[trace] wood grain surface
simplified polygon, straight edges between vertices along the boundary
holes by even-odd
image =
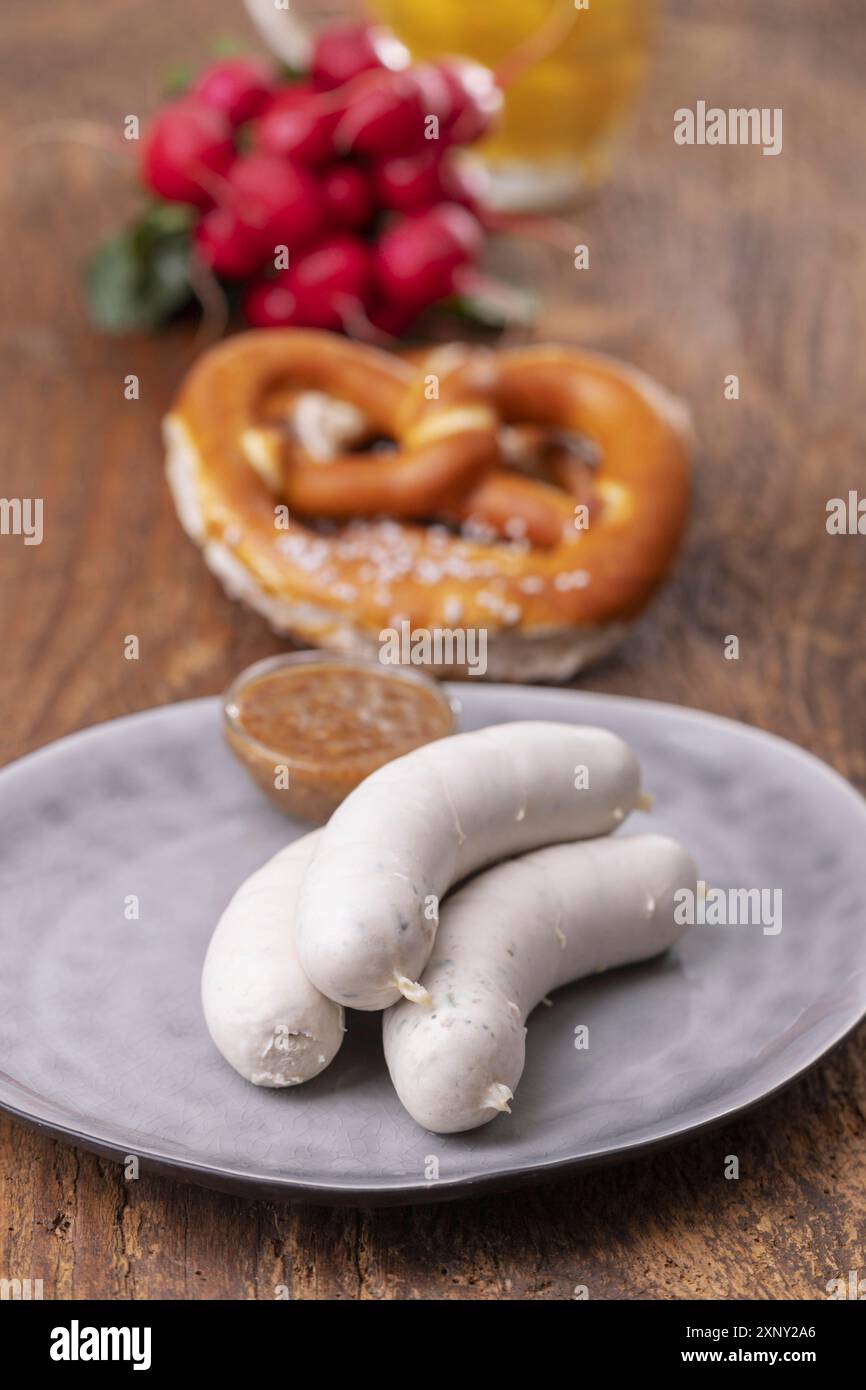
[[[827,535],[826,500],[865,486],[866,187],[862,178],[866,33],[860,0],[677,0],[669,5],[653,68],[612,181],[574,220],[592,253],[589,272],[560,271],[542,332],[616,352],[645,367],[692,404],[697,437],[694,515],[678,572],[624,651],[581,681],[582,687],[673,701],[727,714],[794,739],[866,787],[866,537]],[[199,0],[169,7],[118,0],[35,0],[5,13],[2,203],[2,495],[45,498],[45,542],[38,547],[0,536],[0,759],[6,761],[72,730],[126,712],[219,690],[242,665],[279,647],[261,622],[223,597],[177,525],[161,473],[160,417],[196,347],[188,327],[151,339],[101,340],[85,326],[78,265],[86,249],[119,222],[134,197],[121,165],[87,145],[32,140],[36,133],[87,134],[76,122],[109,122],[154,108],[165,68],[202,57],[213,33],[248,34],[239,4]],[[521,1193],[428,1208],[362,1212],[240,1201],[148,1175],[127,1184],[119,1168],[0,1119],[0,1277],[43,1278],[45,1297],[267,1299],[284,1283],[295,1298],[559,1299],[585,1284],[592,1299],[824,1298],[827,1280],[866,1266],[866,1033],[861,1029],[825,1063],[759,1111],[717,1133],[637,1162]],[[674,145],[672,110],[704,98],[709,104],[784,108],[784,152],[770,159],[755,148],[687,148]],[[138,634],[142,659],[123,660],[123,638]],[[724,399],[724,377],[740,375],[740,401]],[[140,376],[141,399],[124,400],[126,374]],[[740,637],[740,660],[723,659],[725,635]],[[739,1181],[722,1176],[727,1154],[740,1157]]]

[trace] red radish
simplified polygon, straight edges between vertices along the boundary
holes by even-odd
[[[441,200],[442,196],[441,173],[441,153],[438,148],[427,150],[417,155],[400,157],[385,160],[374,169],[374,186],[377,198],[383,207],[402,212],[421,210]]]
[[[216,62],[206,69],[193,86],[193,93],[207,105],[224,113],[234,127],[261,114],[270,101],[274,86],[274,75],[266,63],[254,58],[239,57]]]
[[[377,286],[386,300],[416,312],[454,292],[458,271],[478,258],[483,245],[484,235],[480,222],[466,209],[456,204],[445,203],[405,220],[386,230],[380,238],[375,252],[374,271]]]
[[[485,168],[477,161],[455,160],[439,147],[417,155],[386,160],[377,166],[374,172],[374,185],[377,198],[382,206],[396,211],[412,212],[425,210],[443,201],[460,203],[474,212],[484,202],[488,184]]]
[[[228,208],[214,207],[204,213],[194,232],[194,241],[201,260],[211,268],[216,275],[229,279],[244,279],[260,270],[267,254],[261,238],[240,220],[234,211]]]
[[[141,155],[141,171],[144,182],[163,198],[205,207],[212,201],[213,185],[225,175],[235,156],[230,125],[222,113],[191,97],[186,97],[167,106],[154,117],[146,134]]]
[[[368,177],[359,167],[346,163],[334,165],[324,176],[321,187],[325,202],[334,222],[343,227],[356,230],[366,225],[371,219],[375,210],[372,188]]]
[[[308,327],[335,329],[342,327],[349,307],[353,304],[363,307],[369,295],[372,269],[370,251],[360,239],[347,233],[341,233],[326,240],[292,264],[279,281],[295,298],[299,317]]]
[[[256,128],[257,145],[264,151],[313,165],[327,163],[333,156],[332,141],[338,118],[336,111],[328,108],[307,83],[299,83],[279,92],[263,114]]]
[[[334,133],[334,144],[338,153],[352,152],[375,157],[409,153],[420,146],[418,126],[421,118],[417,89],[410,74],[383,71],[370,74],[368,81],[353,84],[352,94],[347,99]]]
[[[253,328],[272,328],[298,326],[304,326],[299,319],[295,296],[277,280],[255,282],[249,287],[244,298],[243,309],[245,319]]]
[[[412,68],[411,75],[417,90],[419,103],[424,119],[435,116],[437,125],[431,129],[429,136],[425,126],[423,131],[425,144],[429,141],[437,142],[441,137],[441,129],[443,125],[448,126],[454,121],[454,99],[449,81],[437,65],[430,63],[419,63]]]
[[[490,193],[490,176],[486,167],[479,159],[467,154],[454,158],[446,154],[441,163],[441,196],[444,201],[462,204],[483,221],[488,215],[486,209]]]
[[[320,91],[336,89],[364,71],[379,69],[402,70],[410,65],[410,53],[391,31],[381,26],[358,23],[344,23],[330,27],[319,35],[315,45],[311,71],[313,85]]]
[[[291,255],[304,249],[326,231],[328,214],[318,183],[310,171],[269,154],[254,152],[237,160],[227,175],[224,203],[233,208],[247,226],[259,233],[262,244],[273,253],[274,246],[286,244]]]
[[[397,338],[402,336],[415,316],[417,311],[407,309],[405,306],[381,300],[375,300],[368,310],[368,318],[373,327],[388,337]]]
[[[488,132],[501,114],[504,102],[504,95],[492,70],[470,59],[456,56],[441,60],[436,67],[447,86],[451,102],[451,110],[444,123],[443,137],[451,143],[470,144]]]
[[[435,116],[440,123],[448,120],[451,107],[448,85],[440,73],[430,65],[419,65],[406,72],[380,71],[366,74],[349,88],[334,135],[334,146],[339,153],[352,152],[379,159],[415,153],[425,148],[428,117]]]

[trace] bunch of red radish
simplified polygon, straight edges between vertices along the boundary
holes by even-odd
[[[161,198],[193,205],[199,212],[193,235],[197,255],[221,280],[247,282],[242,304],[246,321],[257,327],[298,326],[363,332],[364,325],[398,336],[423,309],[467,288],[484,243],[483,180],[456,150],[483,137],[500,113],[503,95],[491,70],[460,56],[417,65],[395,35],[376,26],[346,23],[323,31],[316,43],[307,80],[282,83],[266,63],[250,58],[229,59],[210,66],[188,92],[158,113],[145,136],[142,164],[143,181]]]

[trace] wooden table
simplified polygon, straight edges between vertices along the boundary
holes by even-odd
[[[693,404],[698,439],[694,516],[679,571],[627,647],[580,686],[679,702],[737,717],[795,740],[866,786],[866,537],[827,535],[826,500],[863,486],[866,286],[866,201],[862,178],[866,45],[859,0],[675,1],[625,154],[603,196],[579,215],[580,238],[591,246],[591,271],[562,277],[544,331],[622,354],[647,368]],[[866,1032],[860,1030],[824,1064],[757,1113],[716,1133],[648,1159],[519,1194],[427,1208],[366,1212],[244,1202],[150,1176],[126,1183],[119,1168],[0,1119],[0,1276],[43,1278],[46,1298],[271,1298],[278,1283],[300,1298],[568,1298],[579,1283],[595,1298],[821,1298],[828,1279],[866,1265]],[[2,325],[3,495],[45,498],[45,542],[37,548],[0,536],[0,758],[7,760],[90,722],[220,689],[239,667],[279,646],[261,622],[223,597],[179,529],[162,479],[159,419],[193,350],[189,331],[120,343],[95,337],[84,324],[77,269],[84,247],[115,225],[128,198],[120,171],[96,150],[45,144],[15,154],[5,133],[2,213],[6,304]],[[12,127],[88,119],[113,122],[153,108],[165,68],[201,56],[213,30],[246,33],[239,6],[192,0],[171,10],[122,0],[20,6],[7,16],[2,81],[12,96]],[[784,153],[768,159],[758,149],[675,146],[672,111],[701,99],[716,105],[784,108]],[[123,660],[123,639],[138,634],[142,659]],[[124,400],[124,376],[140,376],[140,400]],[[724,1180],[725,1155],[739,1155],[740,1181]],[[740,660],[723,659],[726,635],[740,637]],[[725,400],[724,377],[739,375],[740,400]]]

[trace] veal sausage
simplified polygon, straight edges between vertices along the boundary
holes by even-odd
[[[404,996],[422,1003],[425,995],[416,983],[430,955],[436,932],[439,903],[454,883],[497,860],[549,844],[604,835],[614,830],[640,801],[640,768],[634,755],[622,740],[607,730],[550,722],[521,722],[495,726],[438,740],[391,762],[371,775],[339,806],[323,831],[300,894],[296,936],[300,961],[309,979],[332,1000],[362,1010],[383,1009]]]
[[[298,892],[320,832],[315,832],[288,845],[239,887],[216,927],[207,952],[202,975],[202,1003],[210,1036],[227,1061],[246,1079],[262,1087],[294,1086],[315,1076],[329,1064],[341,1045],[344,1032],[342,1007],[321,995],[308,981],[299,964],[294,937],[294,917]]]
[[[551,990],[589,974],[651,957],[671,946],[686,929],[674,920],[674,892],[679,888],[696,888],[697,869],[687,852],[674,840],[658,835],[608,838],[544,848],[483,872],[445,901],[435,947],[422,981],[433,1002],[423,1009],[403,1000],[382,1017],[385,1055],[394,1086],[403,1105],[420,1125],[439,1134],[480,1127],[508,1108],[525,1065],[525,1017]]]

